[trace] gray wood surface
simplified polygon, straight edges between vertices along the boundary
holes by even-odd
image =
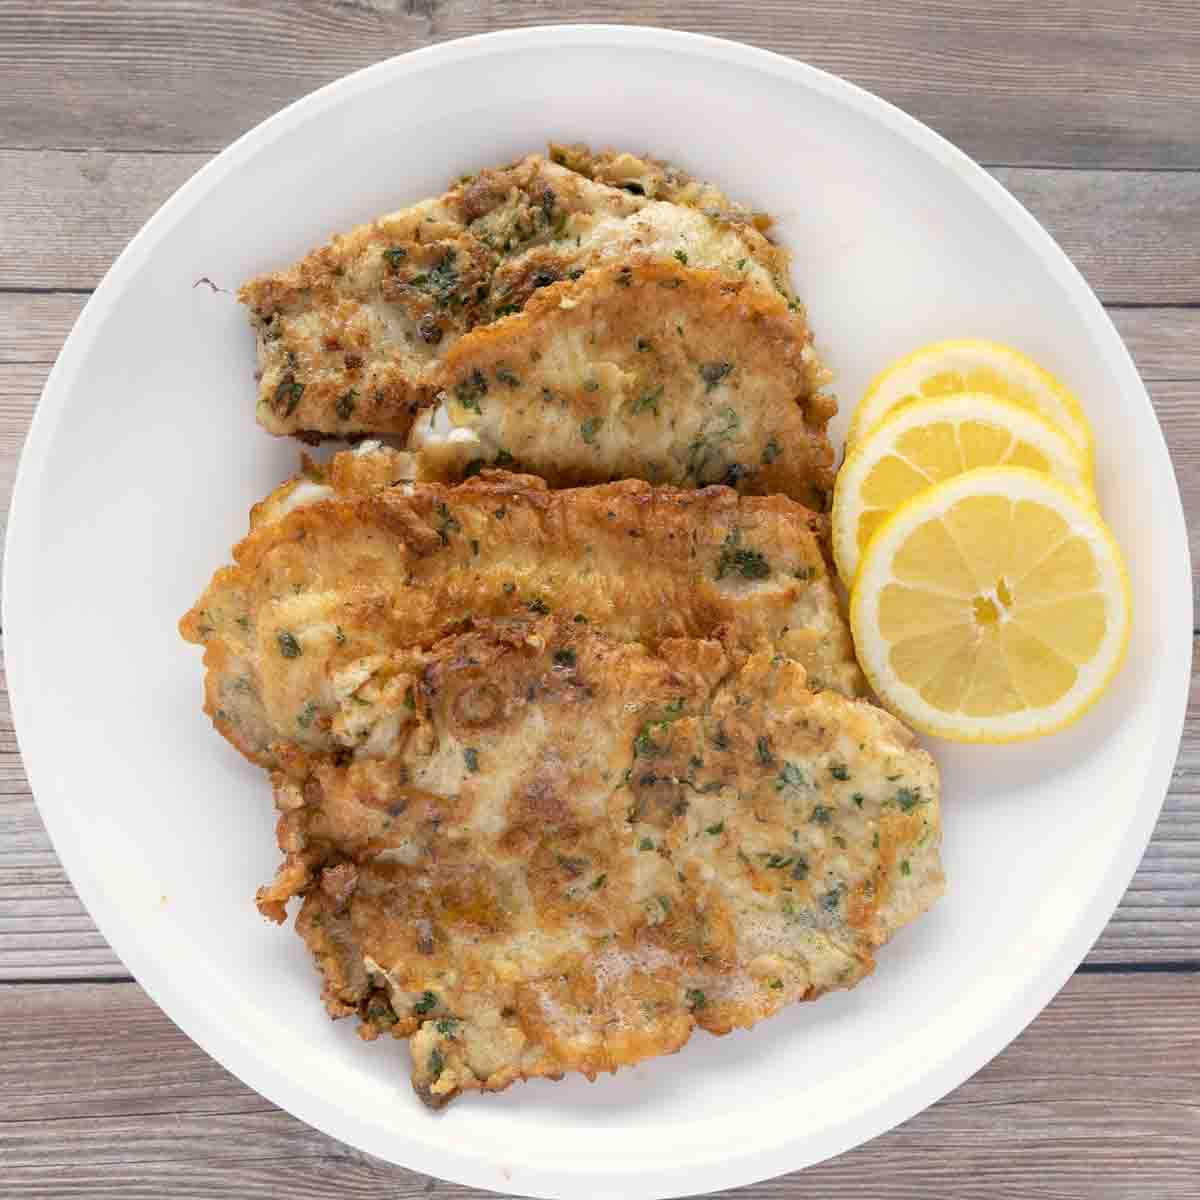
[[[982,1198],[1194,1200],[1200,1120],[1200,1035],[1194,1015],[1200,996],[1200,974],[1076,976],[1023,1036],[957,1091],[905,1125],[846,1155],[801,1173],[726,1193],[742,1200],[828,1200],[978,1200]],[[288,1117],[232,1078],[174,1028],[135,984],[77,985],[71,988],[19,985],[0,989],[0,1025],[6,1029],[6,1053],[0,1060],[0,1150],[6,1194],[52,1197],[237,1197],[388,1200],[467,1200],[487,1193],[431,1180],[343,1146]],[[398,1087],[409,1086],[398,1069]]]
[[[103,3],[99,0],[2,0],[0,21],[0,146],[31,149],[216,150],[291,100],[346,73],[399,52],[498,28],[577,21],[624,22],[696,31],[756,44],[830,70],[879,94],[935,127],[978,160],[993,164],[1192,168],[1200,166],[1200,75],[1200,37],[1193,0],[1059,0],[830,0],[801,4],[788,0],[648,0],[589,3],[530,0],[311,0],[301,3],[243,0]]]
[[[96,286],[113,259],[166,198],[206,162],[211,155],[0,150],[0,288],[88,290]],[[1200,172],[1107,171],[1002,167],[992,173],[1047,227],[1075,262],[1105,304],[1200,305]]]
[[[789,0],[557,3],[542,0],[56,0],[0,0],[0,514],[5,513],[21,445],[48,370],[75,318],[116,254],[168,195],[225,144],[287,102],[340,75],[398,52],[489,29],[572,20],[622,20],[729,36],[803,59],[868,87],[928,122],[986,165],[1057,237],[1097,291],[1138,363],[1169,443],[1196,551],[1200,493],[1200,9],[1195,0],[1130,4],[1004,0]],[[39,820],[22,771],[4,690],[0,692],[0,1194],[27,1196],[481,1196],[390,1167],[309,1130],[236,1082],[182,1036],[132,982],[75,897]],[[816,1169],[738,1192],[745,1197],[853,1196],[945,1200],[1200,1197],[1200,1044],[1194,1019],[1200,994],[1200,675],[1193,673],[1193,702],[1170,793],[1147,854],[1118,911],[1068,988],[1005,1053],[947,1099],[888,1135]]]

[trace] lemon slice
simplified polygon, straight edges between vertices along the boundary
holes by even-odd
[[[914,401],[892,412],[850,452],[837,477],[832,512],[834,554],[840,575],[848,584],[853,581],[861,554],[873,532],[904,502],[933,484],[978,467],[1012,465],[1044,471],[1090,498],[1089,470],[1081,452],[1064,434],[1026,408],[982,393],[963,393],[938,399]]]
[[[860,663],[880,698],[901,717],[926,732],[961,741],[1009,742],[1048,734],[1073,722],[1096,700],[1118,670],[1127,648],[1131,621],[1129,582],[1119,549],[1094,507],[1043,473],[1017,466],[971,470],[927,489],[903,505],[876,532],[867,547],[851,597],[851,622]]]
[[[1080,404],[1071,392],[1033,360],[1011,347],[981,339],[956,339],[928,345],[893,364],[874,379],[855,412],[848,435],[848,444],[856,443],[896,407],[921,398],[930,398],[963,391],[983,392],[1005,399],[1038,413],[1068,436],[1083,452],[1090,472],[1093,452],[1093,434]]]

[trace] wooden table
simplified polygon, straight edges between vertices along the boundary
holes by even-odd
[[[215,152],[285,103],[351,70],[408,49],[472,32],[564,20],[624,20],[722,34],[792,55],[856,81],[926,121],[988,167],[1051,231],[1090,280],[1134,354],[1166,432],[1195,538],[1200,498],[1200,2],[1080,3],[1069,0],[854,0],[547,3],[536,0],[319,0],[275,5],[261,0],[0,0],[0,484],[7,498],[23,438],[47,372],[72,323],[110,262],[159,204]],[[7,1196],[464,1197],[482,1194],[391,1167],[310,1130],[240,1084],[179,1033],[132,981],[77,901],[40,823],[25,780],[6,704],[0,714],[0,1192]],[[813,1170],[742,1190],[742,1197],[854,1196],[962,1200],[1009,1197],[1200,1197],[1200,711],[1193,707],[1167,802],[1143,864],[1107,930],[1059,997],[1010,1048],[945,1100],[880,1139]]]

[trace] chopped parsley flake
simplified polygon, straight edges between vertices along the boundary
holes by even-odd
[[[440,1076],[444,1068],[444,1058],[440,1050],[436,1048],[430,1053],[429,1060],[429,1069],[431,1074],[436,1077]]]
[[[653,851],[655,846],[651,839],[643,837],[640,841],[638,846],[639,852]]]
[[[367,1019],[373,1023],[387,1027],[396,1024],[397,1018],[389,1003],[384,1000],[376,999],[371,1002],[367,1011]]]
[[[450,532],[461,532],[462,526],[443,501],[436,501],[435,510],[441,521],[438,532],[442,545],[448,545]]]
[[[282,629],[277,635],[277,641],[280,652],[285,658],[292,659],[299,657],[302,653],[302,648],[293,633]]]
[[[764,766],[771,766],[774,762],[769,739],[766,735],[760,735],[757,739],[757,753],[759,762]]]
[[[830,773],[835,780],[842,781],[848,781],[850,778],[850,773],[848,767],[843,764],[830,766]]]
[[[465,764],[468,770],[473,773],[478,773],[479,769],[478,752],[476,748],[469,747],[464,749],[463,754]]]
[[[488,391],[488,384],[486,379],[480,370],[475,369],[468,378],[455,386],[454,391],[456,397],[463,408],[482,414],[481,399]]]
[[[572,669],[576,666],[577,659],[575,651],[569,648],[556,651],[553,656],[555,666]]]
[[[424,1015],[432,1011],[438,1005],[438,999],[435,993],[428,991],[424,991],[420,999],[414,1004],[413,1009],[414,1014],[419,1015]]]
[[[716,578],[720,580],[731,574],[740,576],[747,579],[763,579],[771,575],[772,569],[769,562],[761,552],[741,545],[741,533],[739,529],[733,529],[726,537],[718,560]]]
[[[674,257],[681,265],[687,265],[688,261],[688,256],[686,252],[682,250],[676,250],[674,253]]]
[[[650,410],[657,416],[659,412],[659,404],[665,389],[661,385],[652,391],[644,393],[633,401],[631,405],[631,414],[636,415],[644,411]]]
[[[705,384],[705,392],[712,392],[730,375],[734,368],[732,363],[725,361],[716,361],[701,364],[698,369],[701,377]]]
[[[826,806],[818,804],[814,808],[810,817],[811,822],[822,825],[829,825],[832,821],[832,810]]]
[[[900,863],[900,871],[903,876],[909,876],[911,873],[910,861],[906,859]]]
[[[351,388],[336,400],[335,408],[336,414],[340,420],[349,420],[354,411],[357,394],[356,390]]]
[[[798,766],[790,761],[786,761],[776,779],[775,786],[777,791],[781,791],[790,786],[799,787],[804,786],[806,782],[805,775]]]
[[[724,830],[724,823],[723,820],[711,825],[706,828],[706,833],[715,836],[720,835]]]
[[[686,999],[689,1006],[693,1011],[698,1011],[702,1009],[706,1006],[707,1000],[705,993],[699,989],[687,989],[686,994]]]
[[[600,418],[590,417],[581,423],[580,428],[580,433],[585,444],[594,444],[597,432],[603,423]]]

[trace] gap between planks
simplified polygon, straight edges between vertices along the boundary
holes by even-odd
[[[1144,382],[1200,382],[1200,304],[1193,306],[1109,305],[1106,310],[1135,361]],[[50,367],[92,293],[92,289],[63,290],[57,289],[0,289],[0,364]],[[32,380],[41,393],[37,375]]]
[[[0,289],[26,288],[84,289],[94,287],[115,257],[165,199],[211,157],[205,154],[148,155],[135,153],[0,151]],[[992,172],[1042,223],[1073,260],[1105,304],[1195,305],[1200,302],[1200,171],[1172,172],[998,168]],[[397,204],[407,195],[398,181]]]
[[[889,1133],[816,1167],[724,1194],[738,1200],[800,1200],[838,1195],[849,1200],[1060,1200],[1065,1196],[1153,1196],[1157,1200],[1193,1200],[1200,1171],[1200,1034],[1193,1016],[1200,994],[1199,976],[1076,976],[1016,1040],[953,1093]],[[386,1195],[402,1200],[484,1200],[485,1192],[428,1179],[345,1146],[292,1118],[246,1088],[183,1035],[135,985],[67,988],[28,986],[0,990],[0,1087],[7,1099],[0,1116],[0,1166],[7,1188],[19,1194],[64,1197],[106,1192],[147,1197],[183,1192],[200,1200],[232,1196],[315,1200]],[[397,1055],[397,1105],[413,1108],[413,1120],[430,1120],[405,1093],[405,1056]],[[519,1188],[519,1175],[497,1164],[497,1189]],[[465,1105],[519,1102],[520,1090],[505,1100],[466,1100]],[[389,1050],[379,1043],[356,1048],[364,1055]],[[684,1069],[687,1049],[663,1068]],[[541,1081],[521,1086],[541,1092],[559,1085]]]
[[[209,0],[207,4],[92,0],[5,0],[0,5],[0,139],[11,148],[108,146],[140,151],[215,151],[286,104],[326,83],[395,54],[470,34],[549,23],[601,21],[685,29],[751,43],[832,72],[885,98],[936,129],[978,160],[1001,163],[1142,168],[1200,167],[1200,73],[1200,24],[1187,0],[1152,0],[1134,5],[1107,0],[1005,0],[921,0],[917,3],[864,5],[855,0],[829,0],[804,6],[781,0],[732,5],[722,0],[564,0],[549,6],[542,0],[312,0],[286,9],[267,0]],[[704,119],[722,120],[716,101]]]

